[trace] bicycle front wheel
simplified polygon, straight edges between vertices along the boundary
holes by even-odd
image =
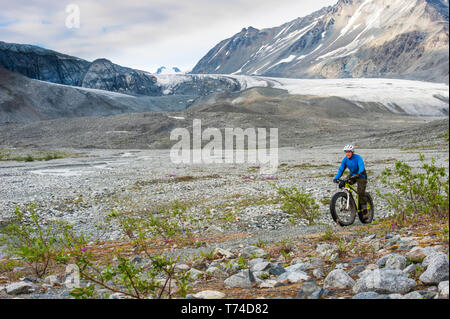
[[[330,207],[330,212],[332,217],[335,222],[342,226],[348,226],[353,224],[355,220],[356,216],[356,206],[353,200],[352,196],[348,196],[346,192],[339,192],[334,194],[331,200]]]

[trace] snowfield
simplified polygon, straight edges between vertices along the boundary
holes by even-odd
[[[239,83],[242,90],[258,87],[271,87],[286,90],[291,94],[327,97],[339,97],[349,100],[362,107],[361,103],[379,103],[394,113],[402,113],[401,110],[407,114],[419,116],[448,116],[449,106],[449,89],[448,84],[419,81],[394,79],[376,78],[321,79],[308,79],[274,78],[258,76],[234,75],[203,74],[197,75],[193,74],[185,75],[158,76],[158,83],[163,87],[165,92],[170,93],[178,84],[188,81],[192,81],[193,77],[203,78],[226,79]]]

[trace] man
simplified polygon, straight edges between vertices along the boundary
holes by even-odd
[[[367,200],[365,194],[367,183],[367,174],[365,170],[365,165],[363,160],[360,155],[355,154],[355,150],[353,145],[346,145],[344,151],[346,156],[342,161],[341,165],[336,176],[333,181],[337,184],[337,180],[341,178],[346,168],[348,168],[350,172],[350,176],[354,178],[357,183],[357,190],[359,197],[360,210],[362,208],[364,217],[368,216],[367,215]]]

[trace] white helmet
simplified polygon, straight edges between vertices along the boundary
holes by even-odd
[[[349,151],[354,153],[354,146],[350,144],[351,145],[346,145],[344,148],[344,152],[345,152]]]

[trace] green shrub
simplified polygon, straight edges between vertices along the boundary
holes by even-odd
[[[282,204],[281,209],[292,216],[293,218],[306,219],[310,225],[315,224],[320,214],[319,207],[315,200],[311,195],[297,189],[296,187],[288,188],[279,187],[277,191],[282,198]]]
[[[419,169],[414,169],[407,164],[399,161],[396,162],[394,170],[387,168],[382,173],[382,182],[394,191],[382,195],[378,190],[378,195],[387,200],[389,208],[393,209],[396,216],[404,220],[409,216],[425,215],[441,219],[443,218],[448,219],[449,211],[449,179],[447,173],[447,169],[443,167],[437,167],[433,158],[431,164],[425,163],[425,156],[421,154],[419,159],[422,164]]]
[[[178,272],[175,271],[175,265],[179,258],[175,259],[161,255],[156,255],[150,256],[150,266],[145,268],[132,262],[130,258],[122,257],[119,252],[116,256],[118,261],[115,264],[109,263],[104,267],[95,264],[95,258],[90,254],[89,249],[85,249],[79,251],[76,257],[76,263],[80,270],[80,275],[82,279],[90,281],[93,285],[75,288],[69,294],[77,299],[82,299],[93,298],[97,296],[97,287],[102,288],[115,293],[121,293],[129,298],[140,299],[152,299],[171,298],[174,296],[180,296],[184,298],[191,290],[189,283],[191,279],[188,271]],[[176,286],[176,291],[171,291],[173,282]]]
[[[24,263],[28,264],[34,271],[36,275],[40,278],[46,274],[49,265],[53,262],[65,262],[69,259],[68,250],[72,249],[76,246],[85,242],[84,236],[75,237],[72,226],[64,222],[55,220],[49,222],[44,226],[37,214],[36,205],[30,204],[24,212],[16,207],[13,217],[9,224],[0,229],[0,243],[6,247],[4,250],[9,255],[21,257]]]

